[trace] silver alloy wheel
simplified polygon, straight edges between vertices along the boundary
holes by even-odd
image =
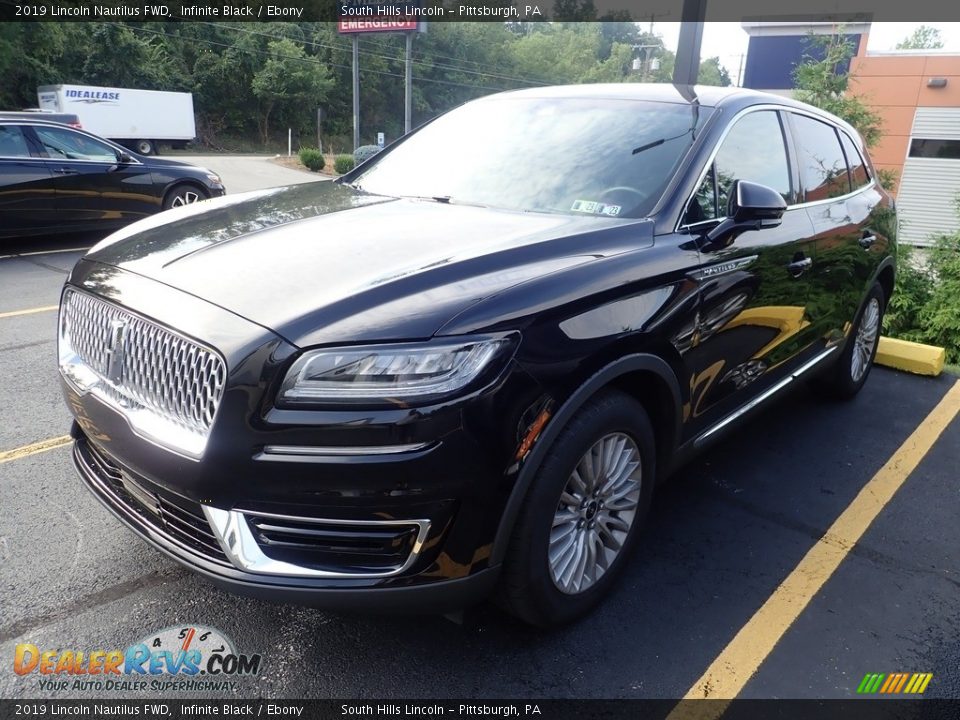
[[[869,368],[878,336],[881,313],[879,299],[871,297],[866,306],[857,329],[851,359],[851,377],[854,382],[859,382]]]
[[[187,190],[176,195],[171,202],[171,207],[178,207],[195,203],[201,198],[198,192]]]
[[[584,454],[571,474],[561,495],[550,532],[548,555],[551,577],[555,586],[564,593],[575,594],[583,592],[595,584],[609,568],[621,550],[635,517],[641,493],[642,472],[640,452],[635,441],[626,434],[617,432],[606,435],[599,440]]]

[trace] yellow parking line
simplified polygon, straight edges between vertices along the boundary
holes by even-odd
[[[706,704],[680,703],[671,712],[667,719],[694,718],[701,720],[720,717],[731,700],[737,696],[797,618],[827,581],[922,460],[948,425],[960,411],[960,381],[954,384],[937,405],[867,484],[763,605],[741,629],[685,695],[684,700],[709,698],[729,701]]]
[[[50,306],[46,306],[27,309],[0,313],[0,319],[25,315],[58,310],[59,305],[52,305]]]
[[[7,451],[0,452],[0,464],[19,459],[58,448],[70,443],[72,439],[69,435],[65,435],[44,440]]]

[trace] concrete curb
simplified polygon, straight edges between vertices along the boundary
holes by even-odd
[[[880,365],[920,375],[937,376],[942,372],[945,362],[945,348],[937,347],[883,336],[880,339],[875,362]]]

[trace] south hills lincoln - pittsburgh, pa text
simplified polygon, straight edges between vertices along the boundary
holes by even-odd
[[[445,8],[441,6],[423,7],[412,5],[357,5],[341,4],[340,9],[340,18],[361,17],[372,17],[387,18],[410,17],[529,17],[539,16],[543,13],[537,5],[526,5],[522,13],[519,8],[514,6],[504,7],[493,7],[460,5],[455,7]]]

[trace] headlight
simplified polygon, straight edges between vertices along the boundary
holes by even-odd
[[[294,363],[283,382],[278,398],[280,404],[296,404],[348,401],[384,402],[393,399],[417,399],[453,393],[465,387],[482,373],[510,344],[509,337],[495,338],[476,338],[454,342],[404,344],[324,349],[307,352]]]
[[[218,185],[222,185],[222,181],[220,176],[216,174],[212,173],[207,173],[206,178],[212,183]]]

